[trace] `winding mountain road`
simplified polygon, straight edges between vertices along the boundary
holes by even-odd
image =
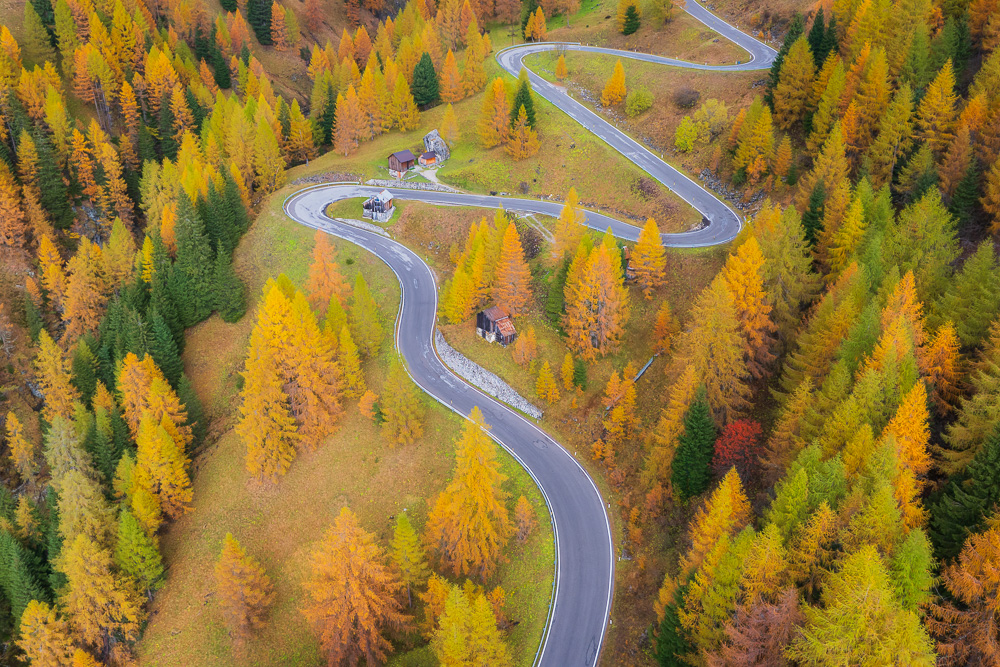
[[[395,330],[395,343],[415,383],[437,400],[465,417],[477,405],[491,428],[490,435],[526,469],[541,490],[550,511],[556,546],[555,582],[545,632],[534,661],[536,665],[563,667],[589,667],[597,664],[610,613],[614,579],[614,544],[606,506],[596,485],[571,453],[528,419],[461,380],[447,368],[436,354],[432,343],[437,311],[437,286],[432,271],[420,257],[406,247],[382,235],[330,219],[324,211],[331,202],[370,195],[383,189],[343,183],[313,186],[290,195],[284,202],[285,213],[300,224],[319,229],[362,247],[382,259],[398,277],[402,295]],[[534,91],[592,131],[703,214],[709,224],[695,231],[663,235],[666,244],[677,247],[698,247],[729,242],[742,227],[741,217],[720,200],[570,96],[564,90],[529,72]],[[747,50],[752,58],[746,63],[724,66],[704,66],[656,56],[571,44],[527,44],[504,49],[496,55],[503,69],[516,76],[526,55],[556,48],[602,53],[672,66],[730,71],[769,68],[776,52],[726,23],[692,0],[688,0],[686,10],[695,18]],[[395,198],[441,205],[499,208],[558,217],[562,204],[550,201],[389,188]],[[586,211],[586,224],[600,230],[610,227],[616,236],[635,241],[639,228],[595,212]]]

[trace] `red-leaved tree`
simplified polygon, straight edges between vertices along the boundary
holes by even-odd
[[[762,428],[758,422],[748,419],[738,419],[727,424],[715,444],[713,462],[713,466],[717,472],[723,473],[735,465],[741,479],[748,481],[756,478],[759,466],[759,456],[761,452],[761,444]]]

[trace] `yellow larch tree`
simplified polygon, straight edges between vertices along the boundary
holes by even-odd
[[[762,273],[765,261],[756,238],[752,236],[730,255],[723,270],[728,289],[733,298],[735,312],[746,348],[748,368],[753,376],[760,377],[766,374],[767,368],[774,358],[773,348],[776,327],[770,316],[772,308],[764,289]]]
[[[563,385],[564,391],[572,391],[574,386],[574,361],[571,353],[567,351],[560,369],[560,374]]]
[[[680,326],[670,307],[669,301],[664,299],[657,311],[656,317],[654,321],[653,336],[653,350],[654,354],[661,354],[670,350],[672,346],[674,337],[680,332]]]
[[[80,399],[79,393],[71,382],[69,363],[63,352],[44,329],[39,333],[38,348],[34,362],[36,378],[44,398],[44,403],[41,415],[44,420],[50,423],[57,417],[72,419],[74,412],[74,402]]]
[[[460,133],[457,118],[453,106],[448,103],[441,123],[440,132],[445,141],[452,145],[458,141],[460,137]]]
[[[536,132],[528,122],[525,106],[523,104],[518,111],[518,114],[504,150],[515,160],[521,160],[533,156],[538,152],[540,145]]]
[[[917,109],[917,137],[927,142],[936,153],[944,151],[954,138],[954,125],[957,113],[956,109],[955,76],[950,58],[943,66],[929,86]]]
[[[56,609],[44,601],[30,600],[22,613],[17,645],[24,654],[24,658],[34,667],[72,667],[74,648],[74,635],[66,620],[58,615]]]
[[[510,103],[508,99],[505,85],[501,78],[497,78],[487,87],[484,97],[478,124],[478,134],[481,145],[485,148],[490,148],[507,142],[510,134]]]
[[[144,489],[157,498],[164,514],[171,518],[176,519],[191,509],[190,503],[193,499],[193,491],[188,471],[190,463],[182,445],[173,438],[166,427],[170,419],[164,416],[159,423],[148,413],[141,421],[136,438],[137,450],[133,484]]]
[[[104,648],[116,636],[129,641],[137,639],[140,627],[145,617],[142,598],[133,581],[115,570],[111,554],[95,544],[84,535],[78,535],[73,542],[65,546],[57,567],[66,576],[67,582],[60,600],[76,636],[87,646]]]
[[[411,444],[423,435],[424,405],[419,392],[400,362],[395,360],[391,368],[382,393],[381,408],[384,419],[382,429],[394,444]]]
[[[930,435],[926,388],[922,382],[917,382],[914,386],[904,397],[896,413],[884,430],[881,437],[883,441],[893,440],[900,475],[911,473],[917,485],[916,490],[918,494],[922,485],[919,479],[926,475],[931,465],[931,458],[928,449]],[[909,527],[916,527],[924,512],[917,501],[908,498],[897,497],[903,510],[904,520]]]
[[[303,585],[305,595],[300,608],[318,638],[322,652],[330,665],[356,664],[363,659],[369,665],[382,664],[393,646],[382,634],[388,630],[399,631],[409,628],[410,618],[402,612],[405,584],[388,564],[384,550],[376,544],[374,536],[361,527],[355,514],[345,506],[322,539],[307,556],[308,573]]]
[[[684,432],[684,419],[697,392],[698,382],[694,366],[688,364],[670,388],[667,405],[662,410],[657,424],[651,433],[651,446],[647,457],[643,478],[647,486],[653,486],[657,481],[667,487],[671,477],[671,466],[680,435]]]
[[[487,425],[479,408],[474,407],[456,445],[456,468],[452,480],[432,505],[425,531],[425,539],[428,545],[439,557],[443,566],[457,576],[473,574],[485,579],[491,575],[502,558],[502,551],[513,532],[502,484],[506,479],[496,458],[496,446],[486,433]]]
[[[651,299],[653,290],[659,288],[664,284],[666,263],[665,254],[662,238],[655,220],[649,218],[641,231],[631,257],[631,268],[635,271],[636,279],[643,289],[643,293],[646,299]]]
[[[361,366],[359,351],[352,338],[349,327],[345,324],[341,329],[337,353],[338,360],[340,367],[344,396],[348,398],[357,398],[364,394],[367,390]]]
[[[526,331],[518,335],[512,351],[512,359],[519,365],[526,368],[537,356],[537,340],[534,327],[529,327]]]
[[[39,240],[38,253],[42,286],[48,294],[50,300],[57,311],[62,312],[66,293],[66,277],[61,256],[50,236],[43,234]]]
[[[725,476],[703,507],[700,507],[691,523],[690,538],[693,545],[681,560],[680,569],[681,573],[691,573],[697,568],[723,535],[733,535],[746,526],[751,517],[751,509],[738,474],[733,467]]]
[[[983,189],[983,195],[980,201],[985,211],[990,217],[990,231],[994,234],[1000,234],[1000,158],[999,156],[987,173]]]
[[[779,128],[786,131],[799,121],[806,106],[815,72],[815,64],[805,34],[794,42],[784,58],[780,72],[778,83],[773,92],[776,121]]]
[[[567,194],[565,202],[557,221],[554,234],[555,238],[553,246],[554,253],[557,258],[561,259],[574,252],[575,252],[585,231],[584,225],[586,214],[579,206],[579,198],[575,187],[571,187]]]
[[[255,633],[264,627],[266,614],[274,599],[274,589],[270,579],[258,561],[247,553],[231,533],[227,533],[224,539],[220,555],[215,565],[215,574],[216,592],[220,607],[231,637],[238,643],[246,641]]]
[[[557,63],[555,72],[557,79],[561,81],[567,77],[568,73],[564,54],[560,53]]]
[[[474,665],[489,665],[499,667],[511,667],[513,662],[498,625],[496,616],[490,600],[482,592],[452,584],[438,621],[438,628],[431,641],[433,651],[442,667],[464,667]]]
[[[545,361],[540,369],[536,383],[536,394],[550,405],[559,399],[559,392],[557,383],[551,369],[549,362]]]
[[[621,61],[619,58],[615,63],[612,75],[607,81],[601,95],[601,105],[607,107],[612,106],[621,102],[625,97],[627,93],[624,69]]]
[[[274,483],[287,471],[295,457],[298,439],[297,426],[290,410],[288,396],[284,393],[280,374],[276,373],[274,358],[259,339],[252,339],[248,351],[243,377],[244,383],[241,393],[240,419],[235,429],[246,449],[246,468],[249,474],[260,480]]]
[[[304,286],[308,294],[310,305],[317,310],[328,308],[331,298],[335,297],[340,301],[341,305],[345,305],[350,289],[344,278],[336,261],[336,249],[329,239],[329,235],[321,230],[317,230],[314,236],[314,248],[306,282]]]
[[[118,389],[122,398],[123,415],[134,438],[137,437],[141,420],[148,417],[156,424],[163,424],[171,437],[183,451],[187,450],[193,440],[192,428],[186,424],[188,417],[186,409],[149,354],[145,354],[142,360],[138,359],[135,354],[130,352],[123,359],[118,379]]]
[[[7,413],[5,422],[6,438],[10,459],[22,480],[29,482],[34,482],[39,472],[38,448],[30,439],[25,432],[24,427],[14,412],[11,411]]]
[[[530,270],[524,258],[524,252],[517,229],[515,224],[511,223],[506,226],[503,238],[503,243],[499,260],[497,267],[493,290],[494,300],[506,307],[513,317],[526,313],[531,301],[530,281],[531,279]]]

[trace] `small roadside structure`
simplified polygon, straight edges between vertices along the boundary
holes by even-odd
[[[624,278],[626,283],[632,282],[636,280],[636,273],[631,261],[632,250],[626,246],[623,250]]]
[[[371,219],[376,222],[384,223],[390,220],[394,212],[394,201],[392,195],[387,190],[384,190],[372,196],[363,203],[363,218]]]
[[[505,307],[497,305],[478,313],[476,322],[477,334],[482,337],[490,343],[497,342],[504,346],[511,344],[516,339],[517,333],[509,313]]]
[[[388,165],[390,175],[400,180],[410,168],[411,169],[416,161],[416,157],[409,149],[398,151],[388,156]]]
[[[418,164],[424,167],[435,166],[437,162],[437,156],[436,152],[432,151],[428,151],[421,154],[418,158]]]

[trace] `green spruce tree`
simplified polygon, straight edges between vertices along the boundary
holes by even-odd
[[[424,52],[414,69],[411,90],[414,100],[418,106],[427,106],[439,100],[439,80],[432,61],[430,55]]]
[[[716,430],[711,411],[704,389],[700,387],[696,396],[684,418],[684,432],[678,439],[678,445],[674,459],[671,480],[674,488],[680,499],[686,500],[707,490],[711,477],[710,466],[713,455],[716,436]]]
[[[117,541],[114,556],[115,562],[121,571],[131,577],[146,593],[161,587],[164,569],[156,538],[148,536],[135,517],[126,509],[122,509],[119,518]]]
[[[221,249],[216,258],[214,272],[214,307],[225,322],[233,323],[239,321],[246,311],[246,304],[244,284],[235,271],[229,254]]]

